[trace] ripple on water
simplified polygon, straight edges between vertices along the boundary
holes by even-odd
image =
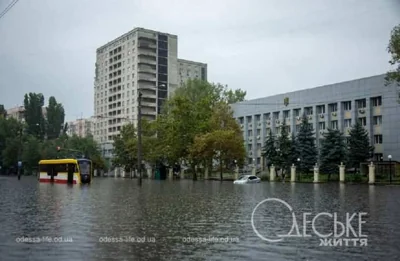
[[[400,190],[396,187],[377,187],[373,190],[366,186],[330,184],[319,185],[279,183],[275,184],[263,183],[252,186],[233,186],[231,182],[153,181],[144,180],[143,186],[139,188],[136,180],[105,178],[99,178],[89,186],[72,186],[39,184],[36,179],[24,177],[19,183],[16,178],[0,177],[0,246],[1,260],[170,260],[363,260],[400,260],[399,242],[400,234],[397,223],[400,212],[399,204]],[[250,222],[253,209],[259,202],[268,197],[275,197],[287,201],[297,213],[308,211],[315,213],[320,211],[344,213],[358,211],[368,212],[365,230],[369,237],[369,248],[319,247],[318,239],[286,239],[280,243],[266,243],[256,236]],[[278,232],[286,231],[291,226],[287,222],[286,212],[277,206],[271,206],[258,212],[257,228],[261,231]],[[16,238],[21,236],[29,237],[46,236],[73,237],[73,243],[48,244],[16,243]],[[101,243],[98,238],[125,236],[156,239],[155,243]],[[203,243],[187,242],[187,237],[216,238],[238,238],[239,242],[209,242]],[[322,229],[329,227],[329,222],[325,221],[317,226]]]

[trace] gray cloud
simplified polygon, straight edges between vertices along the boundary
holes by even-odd
[[[30,91],[41,92],[47,97],[53,95],[65,105],[68,120],[82,116],[87,117],[93,114],[93,86],[95,50],[100,46],[135,27],[142,27],[177,34],[179,38],[179,57],[209,63],[209,80],[226,84],[233,88],[241,88],[248,91],[248,98],[254,98],[383,73],[389,68],[386,47],[391,29],[399,22],[400,4],[395,0],[380,1],[344,0],[305,0],[301,1],[277,0],[255,0],[251,1],[219,0],[190,1],[180,0],[107,1],[93,0],[20,0],[9,13],[0,20],[0,102],[9,107],[22,104],[23,94]],[[11,0],[0,0],[0,10],[4,9]]]

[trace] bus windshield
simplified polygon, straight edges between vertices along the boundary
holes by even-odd
[[[81,161],[80,163],[79,161],[80,173],[83,174],[90,174],[90,162],[85,161]]]

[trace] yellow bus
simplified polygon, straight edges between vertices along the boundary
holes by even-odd
[[[93,174],[92,162],[87,159],[53,159],[51,160],[41,160],[39,163],[39,182],[57,183],[64,184],[83,184],[92,182]]]

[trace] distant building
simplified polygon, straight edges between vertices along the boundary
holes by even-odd
[[[394,160],[400,161],[400,87],[395,84],[385,86],[385,75],[379,75],[370,77],[303,90],[256,99],[233,104],[234,116],[241,126],[246,150],[248,163],[263,164],[262,148],[269,133],[279,136],[282,123],[285,122],[290,135],[295,134],[299,131],[302,115],[306,115],[315,132],[317,146],[320,146],[327,129],[336,129],[342,131],[347,139],[351,128],[358,120],[368,131],[370,142],[375,148],[372,156],[373,160],[387,160],[390,154]]]
[[[75,121],[72,121],[68,122],[68,126],[67,135],[70,136],[76,135],[80,137],[86,137],[90,135],[93,135],[94,131],[94,126],[95,122],[94,118],[89,118],[87,119],[79,119]]]
[[[191,61],[182,59],[178,59],[178,84],[183,85],[187,80],[192,79],[200,79],[206,81],[207,79],[207,64]]]
[[[25,110],[24,106],[18,106],[13,108],[7,109],[7,118],[13,118],[21,122],[25,122],[25,120],[24,116]],[[43,107],[42,109],[42,113],[45,119],[47,116],[47,111],[46,107]]]

